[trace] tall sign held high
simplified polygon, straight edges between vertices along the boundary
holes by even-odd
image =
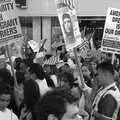
[[[79,27],[77,19],[75,7],[74,2],[74,0],[55,0],[56,2],[58,15],[62,31],[64,37],[64,41],[66,46],[67,51],[76,47],[82,43],[81,34],[79,30]]]

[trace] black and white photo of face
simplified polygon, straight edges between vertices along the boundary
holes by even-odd
[[[71,33],[72,27],[71,21],[70,18],[65,18],[64,21],[64,26],[66,33]]]
[[[66,34],[71,34],[73,32],[72,27],[71,19],[70,18],[69,14],[64,14],[63,17],[63,26]]]

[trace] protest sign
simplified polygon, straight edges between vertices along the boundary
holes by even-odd
[[[120,9],[112,8],[108,8],[107,13],[105,25],[103,36],[101,47],[101,50],[105,52],[116,53],[116,54],[120,54]]]
[[[80,57],[86,58],[87,54],[87,53],[90,49],[90,46],[88,41],[84,41],[81,45],[77,47],[77,56],[82,56]]]
[[[9,59],[11,65],[11,69],[13,74],[15,85],[16,87],[17,85],[17,83],[16,76],[15,76],[13,64],[11,59],[11,55],[12,51],[10,54],[10,47],[13,48],[14,48],[16,47],[12,47],[16,45],[13,45],[9,46],[10,44],[19,40],[22,40],[19,38],[22,38],[22,34],[20,25],[19,20],[16,13],[16,8],[14,0],[4,0],[0,1],[0,47],[6,46],[4,47],[6,47],[7,55]],[[16,54],[18,52],[14,53]],[[15,50],[16,51],[15,49],[13,51]]]
[[[12,42],[17,40],[22,37],[21,26],[20,28],[19,20],[16,13],[15,14],[16,8],[14,0],[4,0],[0,2],[0,46],[2,46],[10,44]]]
[[[79,27],[77,19],[75,7],[74,2],[74,0],[55,0],[56,2],[58,15],[62,31],[64,39],[65,45],[68,52],[69,50],[74,48],[82,43],[81,34],[79,30]]]
[[[31,40],[29,41],[28,42],[28,43],[32,49],[34,53],[35,52],[39,52],[39,46],[40,46],[36,41],[32,40]]]

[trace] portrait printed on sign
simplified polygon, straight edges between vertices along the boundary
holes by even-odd
[[[73,28],[70,16],[68,13],[64,13],[66,14],[63,14],[62,19],[63,23],[63,27],[65,36],[65,40],[66,44],[71,44],[75,43],[74,32],[73,33]]]

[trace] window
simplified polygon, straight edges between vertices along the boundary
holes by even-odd
[[[27,40],[33,40],[33,26],[32,17],[20,17],[20,22],[22,30],[22,33],[25,35],[27,35]]]
[[[27,8],[27,0],[15,0],[16,6],[22,8]]]

